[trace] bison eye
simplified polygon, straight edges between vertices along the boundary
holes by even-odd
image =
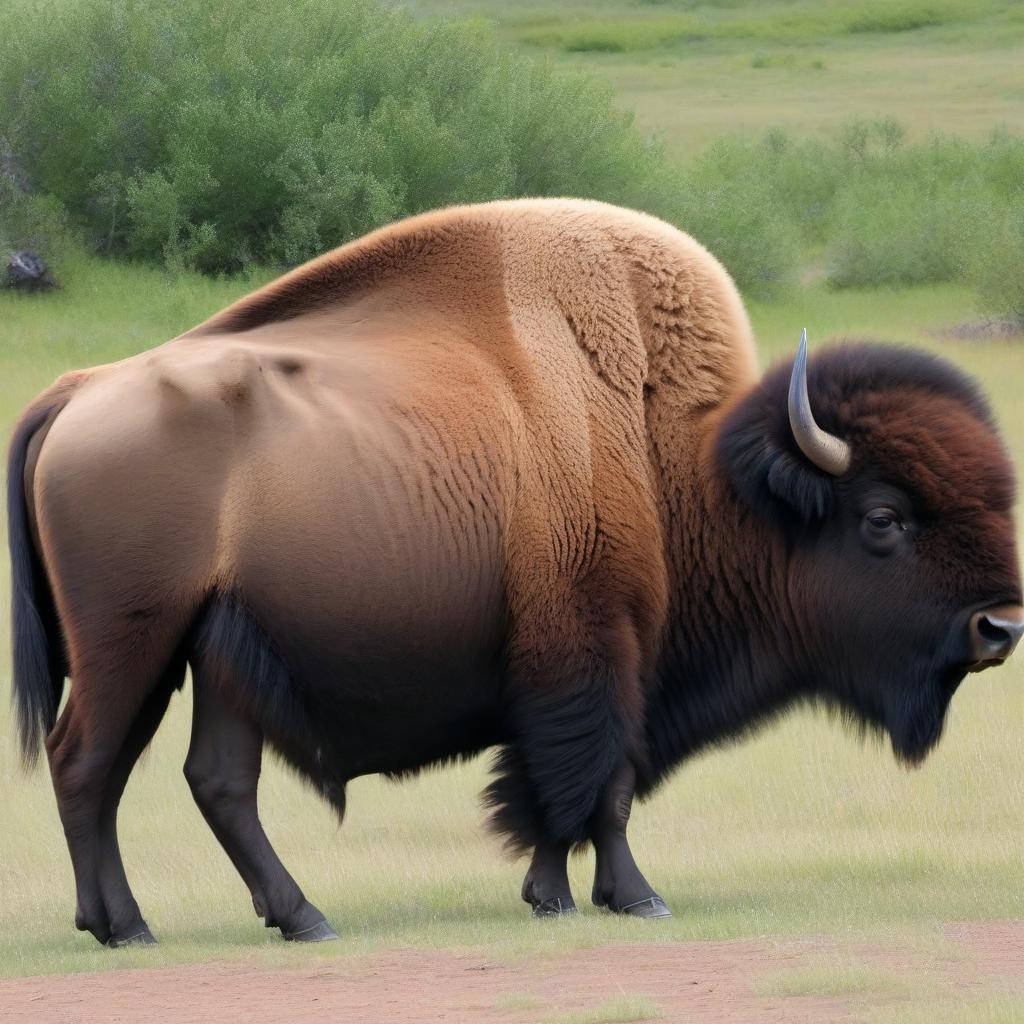
[[[886,555],[895,550],[905,535],[905,525],[897,512],[887,507],[877,507],[868,512],[862,520],[861,533],[863,541],[870,551],[877,555]]]

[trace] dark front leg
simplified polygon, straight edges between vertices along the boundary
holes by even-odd
[[[652,888],[638,868],[629,847],[626,832],[635,790],[635,771],[631,763],[622,761],[603,790],[593,821],[591,835],[596,854],[596,866],[592,900],[596,906],[606,907],[614,912],[644,918],[658,918],[672,916],[664,901]]]
[[[255,908],[268,927],[277,926],[287,940],[318,941],[337,937],[321,912],[306,900],[303,893],[277,857],[259,821],[257,809],[257,786],[260,773],[263,736],[257,727],[225,704],[219,693],[197,671],[194,682],[194,709],[192,738],[184,771],[200,810],[250,890]]]
[[[553,917],[570,913],[575,913],[577,909],[571,893],[567,872],[568,843],[542,843],[535,847],[530,866],[522,886],[522,899],[531,905],[534,917]]]

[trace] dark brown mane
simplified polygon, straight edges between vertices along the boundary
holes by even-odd
[[[882,414],[886,428],[894,429],[895,407],[918,395],[926,402],[944,399],[956,403],[986,436],[985,457],[1001,449],[990,407],[975,383],[955,366],[927,353],[899,346],[857,342],[837,345],[817,353],[811,365],[808,382],[811,405],[823,428],[853,443],[855,452],[883,455],[891,446],[871,433]],[[830,507],[832,495],[828,477],[808,466],[790,431],[786,399],[792,362],[788,359],[770,368],[745,402],[735,408],[720,433],[717,450],[721,466],[748,503],[768,511],[779,497],[808,520],[822,517]],[[1012,490],[1012,471],[1004,457],[989,462],[1002,485],[996,488],[1003,501],[1008,486]],[[902,479],[908,467],[908,452],[903,452],[895,470]],[[931,424],[928,417],[917,421],[914,431],[927,433]],[[884,412],[877,407],[880,400],[888,405]],[[958,482],[965,468],[958,466]]]

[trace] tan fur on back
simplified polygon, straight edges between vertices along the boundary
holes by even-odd
[[[692,238],[654,217],[593,201],[546,199],[506,201],[434,211],[387,227],[307,263],[219,313],[189,334],[243,330],[353,302],[376,287],[401,287],[403,279],[443,275],[445,293],[434,296],[441,309],[471,292],[476,300],[483,281],[501,290],[490,299],[507,305],[514,319],[539,311],[560,312],[594,369],[616,388],[635,386],[638,373],[646,383],[678,385],[695,401],[708,405],[721,398],[722,386],[746,385],[755,372],[755,356],[749,322],[733,283],[717,260]],[[497,255],[498,266],[479,265],[479,259]],[[489,312],[485,305],[478,312],[485,321]]]

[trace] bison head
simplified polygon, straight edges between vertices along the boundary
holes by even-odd
[[[780,560],[766,628],[789,685],[804,693],[822,695],[863,722],[887,730],[897,756],[914,763],[924,757],[939,738],[950,699],[965,675],[1006,660],[1024,629],[1013,520],[1014,474],[987,404],[977,387],[951,364],[917,351],[880,345],[848,344],[817,354],[808,374],[805,337],[795,362],[772,371],[728,416],[719,435],[719,454],[733,487],[771,533],[770,546]]]

